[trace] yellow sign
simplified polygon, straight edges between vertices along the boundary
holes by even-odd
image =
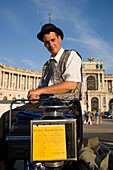
[[[65,129],[65,125],[37,125],[39,126],[33,125],[33,161],[42,160],[40,161],[49,160],[63,160],[67,159],[66,146],[66,140]]]

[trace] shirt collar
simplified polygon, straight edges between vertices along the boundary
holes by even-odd
[[[65,50],[61,47],[60,51],[58,53],[54,58],[58,64],[58,61],[59,63],[60,58],[62,55],[64,51]],[[53,59],[52,55],[50,58],[51,59]]]

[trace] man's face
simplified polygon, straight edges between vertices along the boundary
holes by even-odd
[[[45,47],[46,47],[53,57],[55,57],[61,48],[61,44],[60,44],[62,40],[60,36],[58,34],[58,36],[54,33],[56,32],[50,32],[49,34],[45,34],[43,35],[43,39]]]

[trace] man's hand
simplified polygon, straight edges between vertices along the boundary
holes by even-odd
[[[34,90],[30,90],[28,93],[27,98],[31,100],[34,99],[39,99],[41,97],[39,95],[35,94],[34,95]],[[29,101],[34,104],[38,102],[39,101]]]

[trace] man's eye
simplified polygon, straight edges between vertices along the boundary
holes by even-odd
[[[50,40],[53,42],[56,40],[54,39]]]

